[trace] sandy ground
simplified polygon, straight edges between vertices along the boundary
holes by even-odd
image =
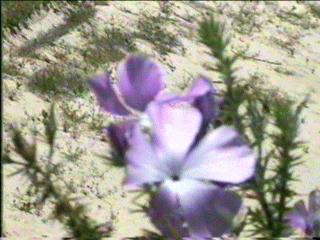
[[[276,87],[299,101],[310,93],[310,103],[304,114],[305,121],[301,130],[301,138],[308,143],[308,152],[305,156],[304,164],[296,170],[301,179],[296,185],[296,190],[304,196],[320,185],[320,50],[320,18],[311,12],[309,5],[318,3],[274,2],[247,3],[237,2],[207,2],[195,1],[194,3],[186,2],[172,2],[173,12],[171,16],[175,23],[167,27],[175,33],[185,49],[184,55],[178,46],[174,53],[169,53],[165,58],[149,43],[141,40],[137,43],[139,50],[149,54],[165,65],[169,73],[167,84],[173,91],[179,91],[190,84],[193,78],[200,74],[205,74],[217,81],[218,75],[205,67],[212,58],[208,55],[208,50],[198,42],[196,31],[197,25],[195,20],[188,21],[188,19],[200,19],[202,13],[213,10],[221,20],[227,23],[227,33],[232,39],[232,52],[238,52],[247,48],[252,58],[238,61],[239,76],[244,77],[255,75],[261,78],[265,86]],[[56,159],[65,160],[63,153],[73,151],[78,146],[81,150],[80,158],[73,162],[66,162],[60,175],[73,183],[77,193],[84,202],[90,202],[89,213],[100,221],[113,220],[116,230],[113,239],[140,235],[142,228],[152,229],[151,224],[141,214],[129,214],[129,210],[135,209],[131,202],[132,195],[124,192],[121,183],[124,175],[123,171],[106,165],[95,153],[103,154],[108,152],[108,143],[101,140],[101,136],[85,127],[86,122],[79,124],[76,137],[70,132],[64,133],[60,124],[57,141],[58,151]],[[28,78],[34,71],[59,60],[53,53],[59,52],[71,56],[61,50],[61,47],[75,46],[86,47],[79,33],[82,26],[54,40],[54,46],[45,45],[41,47],[37,58],[16,56],[17,49],[25,44],[28,40],[36,38],[39,33],[55,27],[62,21],[62,16],[51,11],[40,13],[31,19],[28,29],[23,29],[17,36],[7,35],[4,44],[4,58],[19,70],[22,75],[4,74],[4,142],[10,147],[8,128],[11,123],[21,123],[25,132],[33,126],[41,130],[41,111],[47,110],[51,99],[27,88]],[[23,176],[5,177],[14,171],[13,166],[4,166],[5,179],[4,186],[4,210],[5,232],[9,239],[59,239],[67,234],[58,222],[48,220],[49,204],[39,212],[24,212],[20,207],[30,200],[25,194],[27,181]],[[96,5],[97,12],[94,20],[97,28],[105,26],[111,22],[129,32],[134,28],[139,16],[144,12],[156,15],[159,10],[158,2],[113,2],[108,5]],[[84,106],[79,104],[82,100],[60,100],[58,105],[68,104],[80,108],[79,113],[95,109],[93,95],[84,97]],[[47,152],[41,134],[38,139],[40,157]],[[58,110],[59,122],[65,121],[64,116]],[[240,13],[240,8],[246,14],[244,18]],[[114,68],[118,62],[114,62],[109,65]],[[103,115],[106,122],[110,117]],[[18,89],[17,82],[21,84]],[[49,59],[46,63],[43,59]]]

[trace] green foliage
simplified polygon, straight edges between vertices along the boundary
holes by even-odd
[[[38,0],[40,1],[1,1],[2,6],[3,26],[4,28],[8,29],[14,33],[18,32],[21,27],[27,27],[28,21],[31,17],[34,14],[42,9],[57,8],[62,11],[68,3],[76,7],[84,4],[78,1],[44,1]],[[71,20],[78,21],[77,16],[83,15],[84,18],[89,17],[90,14],[87,14],[87,11],[83,11],[86,8],[82,8],[82,11],[80,14],[74,14],[74,10],[70,10],[68,18]]]
[[[290,208],[288,207],[291,199],[297,195],[297,194],[292,185],[293,182],[298,180],[295,176],[293,170],[295,166],[301,164],[300,159],[302,157],[295,152],[302,147],[302,142],[298,141],[298,132],[301,119],[300,118],[300,114],[306,103],[306,101],[301,102],[296,108],[293,102],[286,99],[281,100],[283,101],[275,101],[272,105],[271,112],[274,120],[274,124],[278,131],[272,135],[272,140],[275,147],[274,157],[277,161],[275,165],[271,170],[273,171],[274,175],[273,174],[274,183],[269,185],[271,186],[270,192],[275,205],[276,210],[274,214],[279,222],[284,222],[284,215]],[[275,237],[285,231],[286,227],[283,223],[275,226],[277,231],[273,233]]]
[[[137,27],[138,31],[135,34],[136,37],[150,42],[161,55],[166,55],[170,53],[174,52],[173,48],[179,47],[181,44],[179,40],[177,39],[177,35],[169,31],[168,30],[168,16],[162,17],[160,14],[156,16],[150,15],[152,14],[143,13],[139,19],[138,18],[138,23]],[[167,13],[170,14],[170,10],[166,9]],[[182,48],[182,53],[185,50]]]
[[[95,16],[96,10],[92,4],[87,4],[79,2],[80,3],[70,1],[69,3],[73,4],[73,7],[67,10],[66,12],[65,19],[66,25],[76,26],[83,22],[87,21],[93,17]]]
[[[31,16],[33,13],[50,4],[50,1],[1,1],[2,6],[3,26],[5,28],[7,28],[15,33],[17,33],[18,29],[22,26],[26,25],[27,21]]]
[[[249,2],[244,2],[240,7],[240,8],[238,12],[234,17],[234,21],[235,25],[234,29],[241,34],[246,34],[246,35],[251,34],[255,31],[257,31],[261,28],[257,22],[257,18],[256,20],[257,13],[255,10],[256,4],[260,4],[259,3],[253,2],[247,3]]]
[[[173,14],[174,10],[172,8],[173,3],[168,1],[160,1],[158,2],[161,14],[164,14],[164,17],[168,19],[169,19],[172,14]]]
[[[32,166],[35,164],[36,158],[36,145],[35,143],[31,144],[26,141],[22,136],[21,132],[17,129],[14,129],[12,135],[12,140],[14,144],[15,148],[15,151],[23,158],[24,158],[29,165]]]
[[[24,212],[31,213],[36,213],[36,210],[38,210],[35,204],[34,195],[35,197],[35,191],[34,193],[35,188],[29,188],[26,192],[22,193],[18,192],[18,194],[15,194],[14,206],[18,209]]]
[[[85,71],[79,68],[71,67],[67,68],[64,66],[53,64],[44,69],[42,69],[37,72],[31,77],[31,81],[29,83],[30,88],[38,91],[41,93],[52,93],[55,95],[66,95],[70,96],[79,95],[85,94],[88,90],[86,81],[88,77]]]
[[[53,163],[54,149],[54,140],[56,133],[57,127],[54,116],[54,108],[52,104],[48,118],[48,120],[44,121],[47,139],[50,150],[46,165],[42,166],[37,158],[36,151],[36,143],[30,144],[26,141],[21,132],[16,128],[13,129],[12,139],[15,147],[15,151],[19,154],[22,160],[19,161],[13,160],[7,153],[4,157],[4,164],[13,164],[21,167],[13,174],[23,173],[29,180],[36,196],[37,196],[35,202],[28,200],[22,207],[27,210],[33,205],[37,206],[45,204],[49,200],[54,205],[54,209],[52,212],[52,217],[58,220],[66,226],[70,234],[72,239],[90,240],[101,239],[109,236],[113,229],[112,225],[110,223],[102,224],[98,224],[87,216],[85,206],[79,203],[74,199],[70,198],[70,193],[64,189],[68,189],[68,184],[63,188],[59,185],[55,174],[60,165]]]
[[[303,28],[304,29],[308,29],[317,28],[318,26],[318,24],[312,21],[311,20],[311,15],[310,15],[296,11],[297,7],[295,6],[293,6],[290,10],[286,10],[280,9],[280,10],[277,15],[277,17],[281,19],[283,21],[285,21],[293,25],[294,26],[299,26]],[[317,6],[312,4],[309,5],[311,13],[316,17],[317,17]]]
[[[16,76],[20,75],[20,72],[17,66],[11,62],[7,60],[3,60],[2,63],[2,72],[5,74],[12,76]]]
[[[209,47],[211,53],[218,61],[214,69],[221,74],[221,77],[226,87],[225,98],[224,97],[225,105],[225,109],[223,117],[224,117],[223,122],[227,124],[233,124],[242,133],[244,127],[241,120],[241,116],[239,114],[239,108],[244,99],[244,92],[239,85],[235,86],[235,81],[236,79],[234,75],[233,65],[237,58],[226,55],[226,49],[231,39],[225,38],[224,33],[224,26],[218,22],[212,16],[201,23],[199,31],[200,41],[204,44]]]
[[[83,148],[79,147],[73,147],[70,145],[69,145],[66,152],[63,153],[64,158],[68,161],[71,162],[77,162],[85,152],[85,150]]]
[[[105,28],[102,34],[99,34],[95,26],[89,24],[87,29],[82,29],[81,32],[83,38],[88,38],[87,48],[80,50],[85,62],[95,67],[98,67],[106,64],[110,62],[114,62],[119,61],[124,57],[127,52],[134,52],[138,50],[135,43],[133,34],[129,32],[125,32],[119,27],[112,25]]]
[[[55,118],[54,104],[51,105],[51,106],[49,115],[47,119],[44,119],[45,129],[46,134],[47,138],[47,140],[50,146],[52,146],[54,145],[54,141],[57,129],[57,126]]]
[[[281,96],[274,91],[266,90],[254,84],[250,78],[248,82],[237,80],[233,65],[237,59],[236,57],[228,56],[226,52],[230,41],[224,34],[224,26],[218,22],[212,16],[203,20],[200,24],[200,28],[199,33],[201,42],[205,44],[210,50],[212,55],[216,58],[217,63],[214,69],[219,73],[226,86],[224,94],[224,103],[221,121],[225,124],[229,124],[234,126],[252,146],[255,150],[257,154],[257,159],[256,176],[243,187],[244,194],[252,193],[258,205],[249,208],[248,217],[248,223],[253,227],[251,235],[269,238],[283,237],[288,231],[284,216],[290,209],[290,200],[298,194],[293,189],[293,183],[297,180],[294,174],[294,168],[300,164],[301,156],[297,155],[297,151],[302,147],[302,143],[298,139],[298,133],[301,120],[300,117],[301,112],[306,103],[305,100],[297,106],[293,101]]]
[[[59,25],[52,28],[45,32],[41,32],[37,37],[32,39],[28,41],[22,46],[18,49],[17,54],[20,56],[28,56],[34,57],[36,54],[36,50],[48,45],[50,45],[56,40],[65,35],[79,26],[84,23],[89,21],[95,16],[96,10],[93,5],[86,5],[76,2],[71,2],[69,3],[61,1],[58,5],[58,9],[64,13],[64,22]],[[70,6],[71,3],[73,4]]]
[[[60,109],[61,109],[63,114],[64,120],[63,127],[65,132],[66,131],[67,132],[69,128],[75,127],[75,128],[79,126],[82,122],[83,123],[88,116],[88,114],[81,111],[81,107],[80,103],[76,108],[73,104],[70,103],[60,104]]]
[[[88,120],[89,121],[88,124],[90,129],[96,132],[101,133],[103,128],[105,125],[105,118],[104,114],[103,114],[95,109],[94,109],[89,113]]]
[[[313,15],[315,17],[320,19],[320,6],[313,3],[311,4],[309,4],[309,9],[310,7],[311,12]]]

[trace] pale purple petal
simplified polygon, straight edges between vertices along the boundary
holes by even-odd
[[[185,218],[184,218],[181,206],[179,199],[178,194],[167,189],[164,183],[164,187],[160,189],[159,194],[152,198],[149,211],[149,215],[153,224],[158,228],[163,236],[170,239],[177,239],[182,238],[184,239],[189,236],[189,232],[185,226]]]
[[[125,107],[120,101],[114,90],[111,85],[110,79],[108,74],[103,74],[93,78],[93,79],[89,81],[89,84],[91,88],[94,92],[96,96],[99,103],[104,110],[109,112],[113,114],[124,116],[129,114],[128,110]]]
[[[122,63],[121,63],[119,67],[118,72],[120,83],[120,90],[124,99],[128,105],[140,111],[144,111],[149,102],[153,100],[164,86],[165,71],[161,66],[147,58],[140,56],[131,56]]]
[[[133,128],[135,124],[135,121],[130,121],[130,120],[122,123],[116,124],[112,124],[104,130],[108,136],[110,140],[112,145],[116,150],[121,157],[124,157],[125,153],[128,148],[128,135],[130,135],[130,132]]]
[[[255,155],[247,144],[245,144],[241,137],[233,128],[223,126],[216,129],[203,138],[187,157],[183,170],[182,176],[195,179],[208,180],[229,183],[241,183],[253,176],[255,169],[256,158]]]
[[[184,96],[179,96],[166,93],[162,93],[155,99],[163,103],[176,104],[183,103],[190,103],[200,111],[202,115],[204,123],[207,124],[211,122],[218,116],[221,104],[221,100],[216,97],[217,90],[213,88],[212,83],[211,85],[210,80],[205,77],[199,77],[195,82],[189,92]]]
[[[202,182],[191,180],[183,179],[180,181],[167,181],[161,186],[158,194],[151,201],[151,213],[152,220],[159,229],[166,237],[174,239],[171,226],[177,230],[178,236],[183,238],[188,237],[192,239],[204,239],[214,237],[218,237],[225,233],[229,232],[231,228],[232,220],[239,210],[241,205],[241,200],[239,196],[235,194],[214,186]]]
[[[193,102],[192,100],[194,106],[199,109],[202,114],[205,124],[209,123],[215,119],[218,115],[219,111],[219,105],[213,96],[217,93],[210,82],[210,80],[203,76],[198,78],[187,95],[189,97],[193,98]]]
[[[212,86],[209,79],[205,77],[201,76],[202,77],[197,78],[194,83],[189,92],[188,95],[194,97],[199,97],[205,95],[210,92],[214,94],[216,93],[216,91]]]
[[[148,106],[147,112],[150,117],[152,123],[153,129],[154,145],[162,154],[166,155],[166,158],[170,158],[176,161],[182,160],[185,155],[188,151],[194,140],[199,130],[201,123],[201,116],[200,112],[196,109],[188,105],[184,104],[165,104],[153,103]]]
[[[309,211],[313,213],[314,213],[318,211],[320,211],[320,190],[315,190],[311,192],[309,196]]]
[[[132,134],[129,140],[129,149],[126,154],[127,168],[127,176],[125,180],[125,185],[129,188],[134,189],[138,189],[143,187],[146,185],[151,185],[163,181],[167,176],[163,168],[162,164],[159,160],[149,142],[147,142],[146,137],[142,132],[138,125],[132,130]]]
[[[163,91],[160,91],[158,95],[155,97],[154,101],[161,103],[167,103],[171,102],[176,99],[178,99],[181,97],[173,93],[167,92],[165,90],[161,90]]]
[[[303,201],[299,201],[299,202],[295,204],[294,209],[286,215],[286,219],[288,220],[290,225],[294,228],[296,228],[306,231],[308,226],[308,214],[305,206]]]

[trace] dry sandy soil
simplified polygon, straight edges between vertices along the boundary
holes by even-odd
[[[165,66],[169,74],[167,86],[174,91],[182,91],[199,74],[204,74],[217,81],[218,75],[207,68],[208,63],[214,63],[206,48],[199,43],[197,33],[197,20],[201,18],[202,13],[211,12],[227,24],[226,32],[231,38],[232,54],[246,49],[247,56],[238,62],[240,77],[256,76],[267,86],[277,88],[295,99],[300,100],[310,93],[310,103],[304,114],[305,121],[301,130],[301,138],[308,143],[304,163],[296,171],[302,180],[295,187],[303,197],[320,184],[320,24],[320,17],[313,11],[308,2],[254,2],[250,3],[236,2],[211,2],[170,2],[172,12],[166,30],[174,34],[181,44],[172,48],[173,52],[164,55],[148,41],[140,40],[135,41],[139,51],[151,55]],[[91,117],[72,122],[69,131],[64,132],[62,128],[64,122],[68,121],[62,110],[63,105],[76,110],[76,116],[98,110],[92,93],[76,98],[58,98],[58,117],[59,129],[57,137],[57,152],[55,158],[66,162],[59,175],[74,185],[76,194],[81,197],[81,201],[90,203],[89,213],[100,221],[113,220],[116,230],[112,239],[134,236],[138,236],[143,228],[152,229],[151,225],[143,215],[129,213],[134,207],[131,203],[132,195],[123,191],[121,184],[124,174],[122,170],[106,165],[104,161],[95,154],[108,154],[108,142],[102,139],[102,134],[89,128]],[[8,131],[10,124],[18,123],[26,134],[30,134],[30,128],[36,128],[41,133],[43,129],[41,122],[43,110],[48,110],[52,98],[29,88],[32,73],[53,63],[72,64],[74,60],[79,68],[83,68],[87,63],[81,60],[78,53],[79,49],[87,48],[88,44],[81,33],[86,27],[85,23],[42,44],[38,43],[36,50],[19,51],[26,43],[39,38],[39,34],[53,29],[63,22],[62,14],[50,10],[41,12],[31,18],[27,28],[22,29],[17,35],[6,34],[4,42],[4,60],[10,64],[10,69],[4,72],[3,78],[4,92],[3,104],[4,108],[4,142],[9,150],[12,149]],[[5,165],[4,170],[4,212],[5,232],[8,239],[60,239],[67,234],[59,223],[48,219],[50,202],[41,210],[28,209],[27,204],[32,200],[32,194],[26,194],[27,179],[22,176],[7,177],[14,171],[14,167]],[[139,16],[146,12],[155,16],[160,12],[159,2],[112,2],[107,5],[99,4],[95,6],[97,11],[93,21],[97,29],[113,24],[128,33],[135,29]],[[47,151],[43,136],[39,134],[37,139],[40,159]],[[95,69],[96,74],[107,68],[113,72],[119,61],[111,61]],[[111,118],[106,114],[101,112],[95,115],[106,124]],[[66,160],[66,154],[70,156],[78,152],[78,159]],[[25,56],[27,51],[36,51],[35,55]]]

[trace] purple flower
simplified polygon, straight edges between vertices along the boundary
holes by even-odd
[[[126,154],[127,166],[127,177],[125,181],[127,187],[138,190],[146,187],[157,186],[157,194],[152,197],[151,204],[150,217],[154,223],[167,238],[173,238],[177,235],[184,238],[189,236],[193,239],[204,239],[208,237],[219,236],[231,229],[231,222],[241,205],[241,200],[239,196],[211,183],[212,181],[236,184],[243,182],[250,178],[254,173],[256,159],[250,148],[243,142],[239,134],[232,128],[223,126],[216,129],[205,136],[194,146],[194,142],[202,123],[202,116],[199,110],[186,104],[174,105],[158,103],[154,102],[148,106],[147,112],[151,119],[153,126],[150,142],[136,124],[129,141],[130,147]]]
[[[127,116],[135,111],[144,111],[149,103],[153,100],[164,87],[163,81],[165,77],[165,73],[162,67],[156,63],[144,57],[135,55],[129,57],[119,65],[118,71],[119,83],[119,92],[112,87],[109,75],[103,74],[92,79],[89,83],[97,98],[99,103],[103,109],[112,114],[123,116]]]
[[[89,85],[94,92],[101,107],[106,111],[114,115],[122,116],[126,117],[127,121],[118,125],[119,124],[113,124],[105,130],[106,134],[109,136],[111,143],[118,154],[118,159],[124,156],[125,152],[127,149],[127,135],[133,125],[132,117],[136,111],[143,112],[149,103],[155,99],[164,86],[163,81],[165,77],[164,69],[156,63],[144,57],[135,55],[129,57],[120,64],[118,70],[119,86],[119,90],[113,88],[108,74],[103,74],[96,77],[89,81]]]
[[[217,99],[214,98],[217,93],[216,89],[214,89],[209,79],[203,76],[199,77],[186,95],[182,97],[171,94],[166,94],[161,91],[164,87],[165,73],[164,68],[160,65],[145,57],[132,55],[120,64],[118,69],[119,85],[119,95],[111,84],[110,78],[108,74],[102,74],[92,79],[89,83],[97,98],[99,103],[103,109],[112,114],[123,116],[127,116],[137,110],[143,113],[151,101],[174,102],[187,101],[191,103],[197,108],[199,109],[203,116],[203,121],[210,122],[217,117],[219,105]]]
[[[192,98],[192,102],[193,106],[197,108],[201,113],[205,124],[206,125],[208,124],[218,117],[219,112],[220,101],[222,101],[217,98],[217,91],[212,85],[209,79],[203,76],[200,76],[195,82],[191,88],[191,89],[187,95],[187,97],[188,97]]]
[[[319,237],[320,235],[320,192],[319,190],[315,190],[310,193],[309,198],[309,209],[307,210],[306,206],[302,200],[296,203],[293,210],[292,211],[288,213],[286,217],[292,227],[295,228],[302,230],[307,236],[315,236]]]
[[[113,162],[118,166],[124,166],[124,155],[128,147],[128,138],[133,127],[136,123],[136,121],[132,120],[128,120],[121,123],[113,124],[109,125],[108,127],[104,129],[104,131],[108,136],[111,142],[115,155],[114,154],[115,159],[113,159],[117,162]]]
[[[162,92],[164,86],[165,74],[164,68],[160,65],[145,57],[133,55],[129,57],[119,65],[118,71],[119,85],[119,91],[113,88],[108,74],[103,74],[96,77],[89,81],[89,85],[94,92],[99,103],[105,111],[115,115],[126,117],[131,122],[132,118],[138,119],[132,116],[137,112],[144,112],[148,105],[153,101],[166,102],[171,104],[185,102],[189,102],[199,109],[203,116],[202,133],[206,129],[207,125],[217,116],[218,112],[216,101],[214,98],[216,91],[212,86],[209,80],[204,77],[200,77],[195,83],[187,95],[182,97]],[[126,132],[132,127],[132,123],[123,123],[118,126],[114,124],[105,131],[109,137],[112,144],[121,157],[124,155],[127,148]],[[140,114],[140,118],[144,115]]]

